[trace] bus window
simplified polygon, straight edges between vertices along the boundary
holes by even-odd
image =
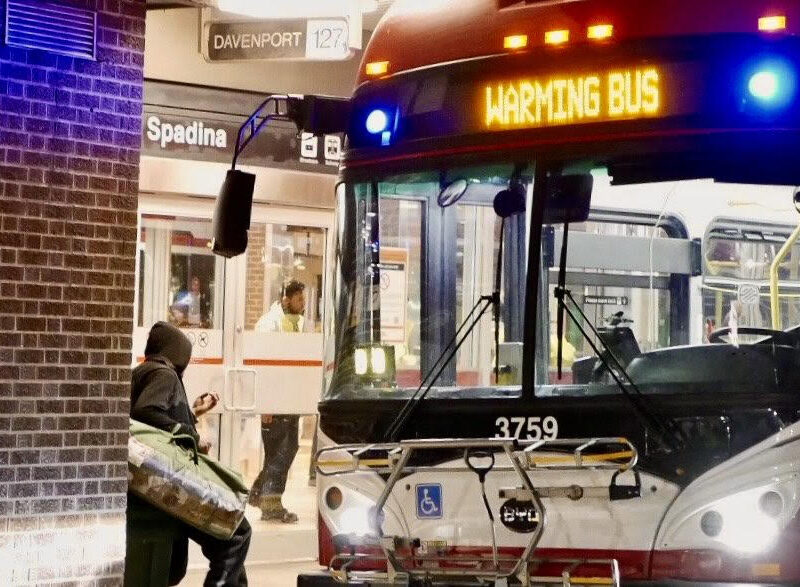
[[[421,302],[420,298],[422,242],[420,228],[422,224],[422,202],[413,200],[387,197],[381,203],[379,211],[380,233],[380,337],[383,344],[391,344],[394,348],[394,355],[398,385],[418,385],[420,378],[421,346],[420,316]]]
[[[664,228],[653,226],[657,218],[626,220],[623,212],[614,215],[614,220],[594,219],[605,215],[594,213],[589,221],[569,226],[575,261],[567,267],[566,284],[589,323],[601,327],[619,326],[629,328],[640,349],[645,351],[685,342],[671,332],[670,314],[671,306],[670,276],[664,273],[650,272],[634,265],[633,258],[649,238],[669,238]],[[575,322],[567,320],[564,328],[561,380],[557,374],[556,331],[557,301],[554,294],[557,281],[558,266],[549,269],[550,382],[568,383],[573,381],[572,366],[576,360],[593,355],[592,349]],[[585,242],[577,238],[579,234],[594,236],[587,243],[594,245],[605,237],[620,237],[617,252],[621,260],[620,265],[624,266],[626,256],[631,257],[631,268],[607,269],[584,257],[585,261],[581,261],[581,250]],[[555,234],[560,236],[563,228],[554,226]],[[630,243],[628,249],[624,244],[628,238]],[[596,336],[591,341],[597,345]]]
[[[457,329],[475,306],[482,307],[494,288],[501,221],[491,207],[495,194],[507,188],[513,165],[445,170],[383,178],[379,181],[340,187],[334,304],[337,315],[327,348],[335,348],[335,372],[328,382],[328,397],[353,396],[362,397],[389,393],[400,397],[414,393],[424,376],[442,366],[431,393],[467,396],[482,393],[495,384],[494,324],[491,307],[487,309],[454,358],[437,366],[437,361],[446,356]],[[524,216],[506,220],[507,248],[502,272],[500,342],[504,345],[514,342],[520,346],[515,378],[520,378],[526,242],[526,224]],[[439,194],[455,180],[463,180],[466,189],[451,201],[443,201]],[[380,353],[379,372],[372,372],[372,353]]]
[[[721,183],[708,179],[616,185],[603,173],[594,171],[593,215],[586,224],[570,226],[566,284],[579,311],[574,311],[576,319],[566,318],[562,345],[563,379],[557,380],[555,367],[557,342],[555,327],[558,305],[555,292],[563,227],[552,227],[556,265],[548,270],[550,301],[543,310],[549,314],[550,384],[535,390],[539,396],[619,393],[603,357],[613,354],[643,393],[676,393],[682,390],[696,390],[706,383],[723,383],[713,389],[733,391],[747,379],[741,375],[753,366],[751,356],[739,365],[736,358],[699,346],[704,342],[720,343],[729,341],[725,326],[766,328],[767,333],[739,333],[737,341],[742,344],[759,342],[766,337],[771,325],[769,266],[795,227],[735,218],[749,194],[759,192],[758,210],[751,215],[767,218],[780,217],[780,207],[791,203],[791,191],[788,187]],[[800,318],[800,247],[794,246],[780,267],[780,309],[785,328],[795,328]],[[701,251],[692,239],[704,235]],[[698,371],[692,360],[702,361],[704,368]]]
[[[703,288],[702,292],[704,331],[705,342],[712,330],[728,326],[734,313],[738,326],[771,328],[770,285],[770,268],[777,253],[792,233],[794,226],[752,222],[729,219],[716,219],[706,232],[703,247]],[[779,267],[779,305],[783,325],[800,324],[800,246],[794,245]],[[752,336],[744,335],[743,341],[748,341]]]

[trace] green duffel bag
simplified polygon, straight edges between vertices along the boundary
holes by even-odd
[[[188,524],[218,539],[229,539],[235,532],[244,516],[249,491],[240,474],[224,466],[217,461],[198,452],[194,439],[188,435],[168,432],[131,419],[128,448],[129,490],[149,503]],[[185,441],[194,448],[185,448],[177,441]]]

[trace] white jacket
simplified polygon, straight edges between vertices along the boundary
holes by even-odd
[[[268,312],[262,315],[254,327],[254,331],[269,332],[305,332],[306,321],[303,316],[299,316],[297,323],[297,331],[292,328],[293,325],[289,315],[285,314],[279,301],[273,303]]]

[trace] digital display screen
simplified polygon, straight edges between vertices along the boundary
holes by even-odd
[[[587,127],[621,123],[641,123],[643,129],[682,117],[703,116],[703,124],[715,125],[739,112],[742,98],[735,80],[738,70],[717,68],[701,61],[625,61],[615,60],[597,67],[583,63],[570,67],[554,67],[550,64],[520,62],[492,73],[474,63],[466,63],[446,73],[431,74],[427,72],[362,88],[354,102],[354,123],[348,134],[351,149],[366,147],[390,147],[419,140],[520,131],[542,132],[544,136],[555,136],[562,129]],[[378,129],[373,123],[377,120],[384,122]]]
[[[542,128],[585,123],[660,117],[663,113],[665,90],[671,80],[666,72],[655,66],[645,66],[576,74],[567,73],[515,78],[488,83],[482,90],[480,100],[485,130],[505,130],[531,128]]]

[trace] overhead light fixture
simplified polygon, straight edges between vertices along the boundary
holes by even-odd
[[[377,11],[379,7],[378,0],[360,0],[360,6],[362,13],[371,13]]]
[[[217,7],[221,11],[253,17],[266,19],[273,18],[302,18],[347,16],[353,9],[354,5],[350,2],[338,2],[327,0],[294,0],[290,2],[260,2],[253,0],[217,0]],[[366,7],[377,3],[373,0],[363,0],[355,4],[356,9],[364,12]]]

